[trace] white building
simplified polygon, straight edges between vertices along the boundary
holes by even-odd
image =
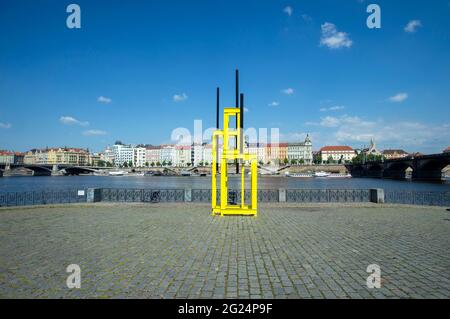
[[[146,159],[146,148],[144,147],[134,147],[133,149],[134,153],[133,164],[134,167],[145,167]]]
[[[114,164],[117,168],[118,167],[125,164],[123,163],[127,163],[127,166],[131,160],[132,163],[134,160],[134,150],[132,146],[131,145],[117,144],[116,144],[112,146],[112,149],[114,153]]]
[[[313,160],[312,147],[312,143],[310,139],[308,133],[304,141],[305,142],[297,143],[289,143],[287,149],[287,158],[291,164],[292,160],[295,160],[298,162],[302,160],[303,160],[304,164],[311,165]]]
[[[159,161],[161,164],[161,146],[147,146],[146,149],[146,162],[150,163],[148,164],[150,165],[153,163],[155,166]]]
[[[184,167],[188,165],[188,163],[191,163],[191,146],[189,145],[176,145],[175,148],[175,157],[174,164],[175,166]]]
[[[212,163],[212,144],[204,144],[203,147],[203,153],[202,157],[203,159],[204,165],[211,165]]]
[[[265,145],[261,143],[249,143],[248,146],[248,150],[249,154],[252,154],[257,156],[257,161],[260,162],[266,163],[266,154]]]
[[[165,145],[161,147],[161,150],[160,163],[163,164],[169,165],[170,162],[172,166],[175,162],[176,158],[176,154],[175,147],[172,145]]]
[[[203,147],[202,145],[197,143],[193,143],[191,149],[191,162],[193,166],[198,166],[200,162],[204,161],[203,160]]]
[[[108,162],[112,164],[114,164],[115,159],[114,150],[110,147],[108,145],[104,151],[104,152],[100,154],[100,160],[105,161],[103,162]]]
[[[329,158],[336,162],[341,162],[350,161],[356,156],[356,152],[349,146],[325,146],[320,149],[320,155],[322,160],[322,164],[327,162]]]

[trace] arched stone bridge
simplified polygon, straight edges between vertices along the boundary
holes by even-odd
[[[407,171],[408,169],[412,170],[412,180],[442,180],[443,176],[442,171],[446,166],[450,165],[450,153],[443,153],[439,154],[436,154],[411,157],[372,162],[368,162],[364,164],[351,164],[345,165],[353,177],[367,177],[378,178],[401,179],[405,179],[407,176]]]
[[[91,167],[75,166],[71,165],[61,164],[56,165],[46,164],[0,164],[0,175],[6,171],[12,171],[19,168],[23,168],[28,169],[33,171],[33,175],[38,176],[64,175],[77,175],[81,174],[97,172],[99,168]]]

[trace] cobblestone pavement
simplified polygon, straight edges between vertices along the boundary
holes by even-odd
[[[396,298],[450,298],[450,213],[443,208],[371,206],[341,207],[327,205],[295,207],[265,206],[260,209],[258,217],[210,217],[208,206],[176,204],[171,205],[100,204],[64,206],[0,209],[0,297],[53,298],[65,297],[122,298]],[[377,264],[381,267],[382,285],[381,289],[368,289],[366,284],[368,264]],[[81,268],[81,289],[68,289],[66,267],[70,264],[78,264]]]

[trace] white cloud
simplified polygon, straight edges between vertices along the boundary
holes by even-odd
[[[249,112],[249,109],[245,107],[244,108],[244,112]]]
[[[4,123],[0,122],[0,128],[3,129],[8,129],[12,127],[13,126],[9,123]]]
[[[69,116],[61,116],[59,120],[62,123],[66,125],[73,125],[88,126],[89,124],[89,122],[85,121],[80,121],[73,117]]]
[[[274,101],[269,104],[267,105],[274,107],[278,106],[281,104],[277,101]]]
[[[333,111],[337,111],[342,110],[346,107],[343,106],[337,105],[336,106],[332,106],[327,108],[326,107],[320,108],[321,113],[322,112]]]
[[[420,20],[410,20],[407,25],[404,27],[404,31],[408,33],[414,33],[416,32],[418,28],[422,26],[422,24]]]
[[[322,118],[319,125],[326,127],[337,127],[339,124],[340,126],[340,120],[337,118],[329,116],[325,116],[327,117]]]
[[[400,148],[412,151],[419,151],[427,153],[440,152],[441,149],[448,146],[448,140],[450,140],[450,125],[447,123],[440,125],[435,123],[429,124],[413,121],[404,121],[388,122],[383,119],[371,120],[366,120],[356,116],[343,115],[339,117],[333,117],[329,116],[321,118],[320,122],[310,122],[305,124],[320,126],[326,129],[327,134],[323,134],[328,138],[320,142],[330,143],[345,144],[357,147],[361,147],[368,144],[371,138],[374,138],[380,148]]]
[[[348,48],[352,46],[353,42],[349,37],[348,33],[343,32],[339,32],[336,27],[333,23],[326,22],[321,25],[321,33],[320,46],[326,46],[331,49],[338,49],[344,47]]]
[[[286,6],[283,10],[284,14],[285,13],[289,16],[291,16],[293,12],[293,8],[290,6]]]
[[[173,101],[175,102],[179,102],[184,101],[188,99],[188,96],[184,93],[180,94],[175,94],[173,97]]]
[[[294,89],[290,88],[286,88],[288,89],[283,89],[282,92],[283,93],[287,95],[292,95],[294,93]]]
[[[343,115],[339,117],[328,116],[320,118],[320,122],[308,122],[304,123],[307,125],[314,126],[320,126],[328,128],[339,127],[345,125],[355,125],[361,127],[372,127],[375,123],[376,122],[365,121],[360,118],[356,116]]]
[[[336,140],[340,142],[362,142],[367,144],[370,138],[374,138],[379,144],[389,145],[389,147],[408,148],[415,151],[430,149],[430,153],[434,149],[439,150],[445,147],[448,140],[450,140],[450,128],[443,125],[428,125],[423,123],[403,121],[403,122],[388,123],[383,120],[379,120],[371,126],[364,127],[357,124],[353,125],[342,125],[335,133]]]
[[[408,94],[407,93],[401,92],[402,93],[397,93],[396,95],[389,97],[389,101],[396,103],[399,103],[404,101],[408,98]]]
[[[88,136],[98,136],[107,135],[107,132],[101,130],[97,130],[93,129],[95,130],[87,130],[82,133],[83,135]]]
[[[279,137],[281,142],[303,142],[305,139],[307,134],[309,134],[309,133],[303,132],[290,132],[288,133],[280,133],[280,135]],[[311,134],[310,134],[310,138],[311,138]]]
[[[97,100],[99,103],[108,104],[112,102],[112,99],[107,97],[101,96],[99,96]]]

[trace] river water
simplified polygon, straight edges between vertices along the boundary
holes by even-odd
[[[115,177],[107,176],[21,176],[19,177],[0,177],[0,192],[36,191],[41,190],[76,189],[84,189],[92,187],[107,188],[139,188],[156,189],[179,188],[207,189],[211,188],[211,181],[210,177],[205,177],[161,176],[119,176]],[[359,189],[382,188],[386,190],[406,190],[429,191],[450,191],[450,180],[448,179],[442,183],[401,181],[363,178],[355,178],[341,179],[333,178],[329,179],[325,178],[308,178],[274,177],[260,176],[258,180],[259,189],[276,189],[280,188],[291,189],[301,188],[306,189]],[[230,177],[230,188],[238,188],[240,180],[238,177]]]

